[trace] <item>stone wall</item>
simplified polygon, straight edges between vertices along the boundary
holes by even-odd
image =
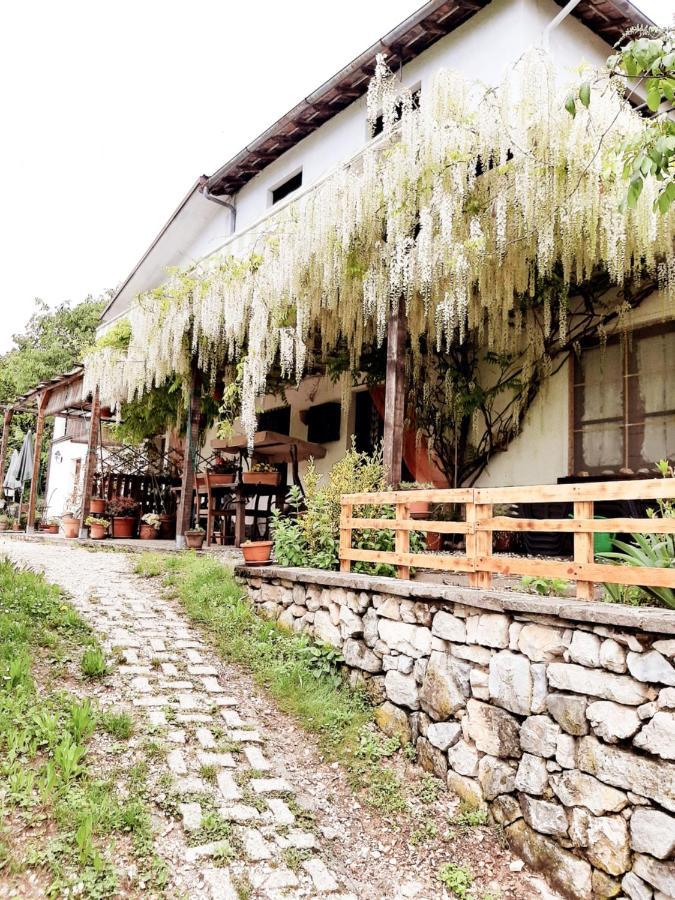
[[[489,592],[381,578],[273,567],[239,570],[259,611],[290,629],[305,632],[340,649],[353,681],[364,681],[377,704],[376,719],[383,730],[415,743],[420,762],[471,804],[486,806],[513,846],[529,864],[543,872],[558,891],[572,898],[628,896],[634,900],[675,896],[675,612],[537,597],[510,592]]]

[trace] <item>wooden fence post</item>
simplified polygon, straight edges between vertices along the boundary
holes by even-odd
[[[201,413],[201,389],[199,372],[196,361],[193,361],[192,369],[187,427],[186,431],[185,448],[180,501],[177,518],[176,545],[177,549],[184,549],[186,545],[184,533],[190,529],[192,518],[193,494],[195,478],[195,456],[199,441],[199,437]]]
[[[467,559],[472,563],[473,569],[468,576],[469,587],[476,588],[480,586],[479,583],[480,573],[477,572],[476,567],[477,544],[475,527],[476,525],[476,511],[475,496],[472,492],[472,499],[465,504],[465,520],[468,528],[465,539],[466,555]]]
[[[582,564],[592,564],[594,560],[594,532],[574,532],[574,562]],[[594,513],[594,501],[574,501],[574,519],[593,519]],[[594,583],[590,581],[576,580],[576,595],[578,599],[593,599]]]
[[[38,411],[34,444],[33,470],[29,495],[29,500],[27,518],[26,533],[35,533],[35,526],[38,484],[40,475],[41,454],[45,420],[45,411],[49,395],[46,391],[38,398]]]
[[[398,523],[409,518],[408,507],[408,503],[397,501],[395,514],[397,526],[395,532],[395,545],[394,549],[397,554],[408,554],[410,550],[410,531],[399,528]],[[410,567],[406,564],[399,564],[396,566],[397,578],[407,580],[410,578]]]
[[[351,549],[351,544],[352,532],[351,525],[346,524],[348,520],[351,520],[353,512],[353,505],[350,503],[341,502],[340,533],[340,542],[339,546],[340,562],[340,571],[349,573],[351,570],[351,560],[344,557],[344,552]]]
[[[492,556],[492,549],[493,535],[491,530],[477,530],[475,541],[476,557],[488,558]],[[493,504],[488,504],[480,503],[475,505],[475,522],[477,524],[486,519],[490,519],[493,514]],[[491,589],[493,585],[493,577],[492,572],[483,570],[477,569],[476,587]]]
[[[404,300],[401,296],[397,306],[393,306],[389,316],[387,336],[387,348],[383,449],[383,463],[391,485],[398,485],[401,479],[402,469],[404,422],[405,406],[405,346],[407,335],[407,325]]]
[[[10,406],[5,409],[3,420],[3,426],[2,437],[0,443],[0,497],[4,497],[4,489],[3,485],[5,472],[6,460],[9,436],[13,412],[13,408]]]
[[[96,464],[97,448],[99,438],[100,420],[100,397],[98,386],[93,394],[89,427],[88,445],[83,483],[83,491],[80,518],[79,538],[82,540],[88,538],[88,531],[85,522],[89,516]]]

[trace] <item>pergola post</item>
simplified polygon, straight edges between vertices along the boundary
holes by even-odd
[[[193,362],[191,378],[189,403],[180,500],[177,517],[176,540],[176,549],[186,549],[185,533],[191,528],[192,518],[193,493],[195,480],[195,459],[199,441],[201,410],[201,388],[200,377],[196,362]]]
[[[37,500],[38,485],[40,473],[41,452],[45,421],[45,414],[49,393],[46,391],[39,396],[34,448],[33,467],[28,506],[26,533],[35,533],[35,523]]]
[[[13,407],[9,406],[4,410],[2,437],[0,441],[0,497],[4,497],[4,488],[3,486],[10,429],[13,415]]]
[[[385,468],[388,474],[389,484],[394,485],[401,481],[402,469],[403,443],[405,404],[405,349],[407,334],[407,323],[404,298],[401,297],[397,307],[392,307],[388,320],[387,343],[383,454]]]
[[[98,386],[92,398],[91,413],[88,440],[88,447],[85,465],[82,500],[80,515],[80,523],[79,536],[81,540],[88,538],[88,530],[85,524],[90,512],[92,491],[97,459],[97,449],[99,434],[101,413],[100,396]]]

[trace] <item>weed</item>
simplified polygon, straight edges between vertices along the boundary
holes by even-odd
[[[434,840],[438,835],[438,831],[437,827],[433,821],[429,819],[425,819],[418,828],[411,833],[410,842],[415,846]]]
[[[371,763],[377,762],[384,758],[390,757],[400,749],[400,740],[398,736],[382,737],[367,726],[360,730],[358,738],[358,744],[355,752],[357,757]]]
[[[150,661],[150,664],[153,669],[159,669],[161,666],[163,662],[162,658],[158,657],[152,657]]]
[[[459,827],[468,828],[478,827],[486,825],[488,819],[487,812],[483,809],[472,806],[463,801],[460,805],[457,813],[450,821],[451,824]]]
[[[288,847],[283,851],[282,855],[285,863],[291,871],[296,872],[300,869],[302,862],[309,858],[310,854],[308,850],[299,849],[294,847]]]
[[[83,675],[87,678],[99,678],[104,676],[109,672],[104,653],[100,647],[90,647],[84,650],[81,661],[81,670]]]
[[[134,731],[134,723],[133,719],[129,713],[125,711],[110,710],[101,714],[99,718],[99,723],[101,727],[105,732],[118,739],[129,739],[132,735]]]
[[[437,800],[442,788],[442,784],[439,779],[428,773],[424,773],[421,777],[415,788],[415,792],[420,801],[426,805],[432,804]]]
[[[215,783],[217,778],[218,768],[215,764],[202,764],[199,770],[199,776],[209,783]]]
[[[370,803],[382,812],[389,815],[406,811],[408,807],[404,796],[401,782],[392,770],[385,768],[374,768],[368,773],[369,785],[367,794]]]
[[[67,727],[75,742],[78,743],[88,740],[95,730],[96,718],[92,704],[88,697],[82,700],[73,702],[70,708],[69,720],[67,723]]]
[[[253,894],[253,888],[247,874],[240,876],[231,878],[237,894],[238,900],[250,900]]]
[[[459,898],[466,898],[472,885],[472,876],[468,869],[451,862],[445,864],[439,869],[438,876],[439,880],[443,883],[446,888]]]

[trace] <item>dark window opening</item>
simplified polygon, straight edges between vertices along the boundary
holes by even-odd
[[[384,431],[383,422],[373,402],[369,391],[360,391],[355,393],[355,424],[354,429],[355,443],[357,451],[371,453],[381,443]]]
[[[372,137],[376,137],[382,133],[384,129],[384,117],[382,113],[376,118],[372,134]],[[413,109],[419,109],[421,93],[421,88],[419,88],[412,93],[412,105]],[[395,118],[397,122],[401,120],[403,112],[403,105],[401,100],[396,104],[395,111]]]
[[[290,435],[290,415],[291,411],[290,406],[283,406],[262,412],[258,416],[258,431],[272,431],[284,435]]]
[[[339,440],[340,436],[341,406],[340,402],[328,402],[311,407],[304,412],[303,418],[308,428],[307,439],[312,442],[323,444]]]
[[[301,170],[276,188],[272,190],[272,205],[277,203],[302,186],[302,170]]]

